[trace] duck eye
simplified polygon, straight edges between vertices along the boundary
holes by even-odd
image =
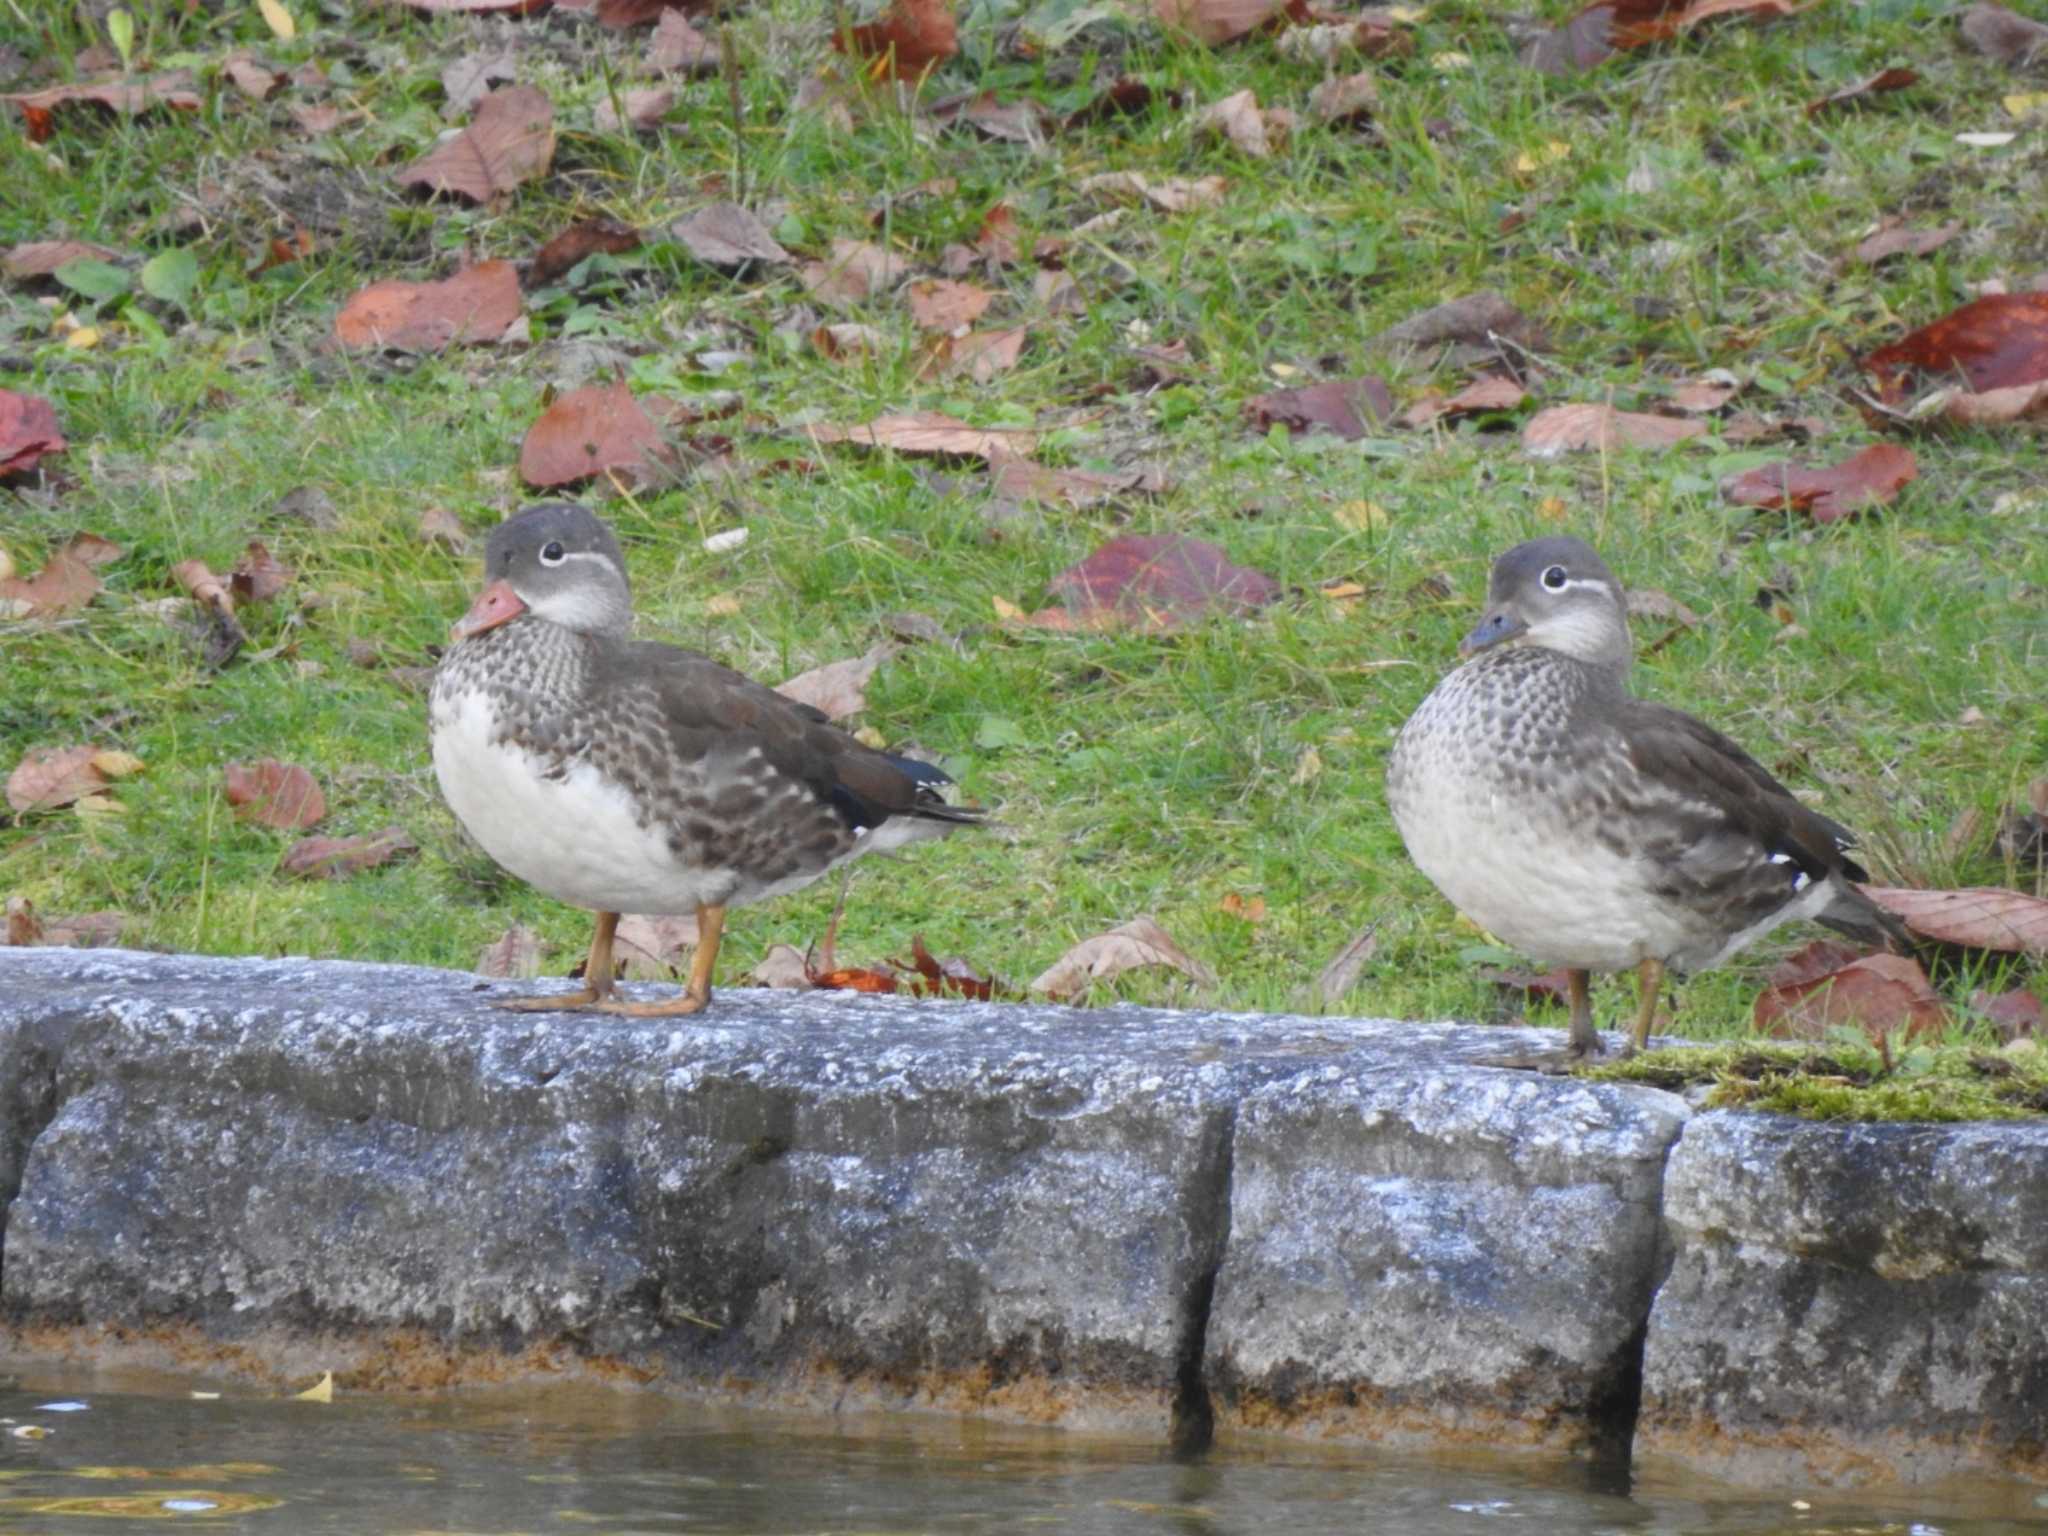
[[[1543,584],[1548,590],[1561,591],[1567,586],[1569,579],[1568,573],[1562,565],[1554,565],[1543,571],[1541,578]]]
[[[540,552],[539,559],[544,565],[557,566],[563,563],[566,558],[566,553],[562,544],[558,541],[550,541]]]

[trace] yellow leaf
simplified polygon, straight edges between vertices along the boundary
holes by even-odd
[[[296,1395],[293,1400],[298,1400],[322,1403],[331,1403],[333,1399],[333,1380],[331,1371],[324,1371],[320,1380],[311,1387]]]
[[[1725,115],[1733,115],[1747,108],[1751,102],[1748,97],[1737,97],[1722,103],[1721,109]]]
[[[720,593],[710,597],[705,606],[707,615],[715,617],[727,617],[736,615],[742,610],[742,604],[736,595],[729,593]]]
[[[1572,149],[1567,142],[1552,140],[1535,153],[1525,152],[1518,156],[1514,164],[1517,174],[1528,175],[1547,165],[1552,164],[1569,157]]]
[[[992,596],[992,603],[994,611],[998,619],[1005,622],[1014,621],[1023,617],[1023,610],[999,596]]]
[[[73,805],[74,813],[89,822],[109,817],[125,816],[128,808],[124,804],[108,795],[100,794],[89,794],[79,798]]]
[[[2012,93],[2003,98],[2003,105],[2010,115],[2017,118],[2023,118],[2048,109],[2048,92]]]
[[[1269,365],[1269,370],[1274,377],[1282,380],[1297,376],[1301,370],[1290,364],[1276,362]]]
[[[144,771],[146,765],[140,758],[129,753],[116,750],[106,750],[95,754],[90,765],[103,776],[112,779],[125,778]]]
[[[1339,526],[1351,531],[1364,532],[1384,531],[1389,525],[1389,515],[1383,507],[1371,501],[1361,499],[1346,502],[1333,509],[1333,517]]]
[[[1417,24],[1426,17],[1426,8],[1396,5],[1387,8],[1385,13],[1390,20],[1406,24]]]
[[[886,744],[887,738],[879,730],[872,726],[865,726],[854,733],[856,740],[875,750],[881,750]]]
[[[95,326],[81,326],[70,331],[65,335],[64,342],[67,347],[72,349],[83,350],[95,347],[101,339],[101,331]]]
[[[1290,780],[1293,785],[1299,787],[1307,784],[1322,772],[1323,766],[1317,746],[1311,745],[1302,751]]]
[[[1474,63],[1468,55],[1455,51],[1442,51],[1433,55],[1430,60],[1431,67],[1439,73],[1448,73],[1470,69]]]
[[[1543,499],[1536,508],[1538,516],[1549,522],[1560,523],[1566,519],[1568,512],[1568,506],[1562,498],[1551,496]]]
[[[278,38],[285,41],[292,41],[296,36],[297,28],[293,16],[279,0],[258,0],[258,8],[265,22]]]
[[[1354,601],[1366,594],[1366,588],[1357,582],[1349,580],[1340,580],[1326,583],[1319,588],[1321,594],[1328,600],[1341,603]]]

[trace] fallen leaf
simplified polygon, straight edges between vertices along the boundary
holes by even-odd
[[[697,920],[693,914],[667,915],[628,914],[621,917],[615,929],[614,942],[615,965],[650,978],[680,974],[680,963],[698,945],[700,938]]]
[[[433,194],[450,193],[476,203],[486,203],[545,173],[554,153],[553,107],[545,94],[533,86],[516,85],[498,89],[480,100],[466,128],[396,174],[399,187],[422,188]]]
[[[648,56],[648,69],[655,73],[685,72],[695,74],[714,73],[722,67],[722,56],[718,44],[692,26],[680,10],[667,8],[657,21],[651,37]]]
[[[1194,125],[1197,130],[1220,134],[1249,156],[1263,159],[1271,156],[1274,146],[1273,128],[1286,126],[1293,114],[1286,114],[1284,119],[1261,110],[1254,92],[1248,89],[1233,93],[1196,114]]]
[[[1218,905],[1218,911],[1253,925],[1263,923],[1268,915],[1267,903],[1262,896],[1245,897],[1240,893],[1234,891],[1226,893]]]
[[[520,447],[519,476],[529,487],[544,488],[573,484],[601,474],[617,473],[639,481],[670,456],[654,421],[623,381],[571,390],[558,397],[530,427]]]
[[[1181,32],[1208,46],[1217,47],[1244,37],[1266,26],[1308,20],[1306,0],[1153,0],[1156,18],[1169,30]]]
[[[878,667],[896,654],[898,647],[885,643],[873,646],[861,656],[821,665],[794,676],[776,687],[776,693],[821,710],[829,720],[841,720],[866,708],[864,689]]]
[[[1569,1002],[1569,971],[1559,967],[1543,972],[1514,968],[1491,968],[1480,971],[1481,979],[1488,981],[1504,993],[1521,998],[1524,1003],[1541,1003],[1549,1005],[1561,1005]]]
[[[1807,510],[1816,522],[1825,524],[1851,517],[1863,510],[1889,503],[1917,474],[1917,464],[1911,451],[1888,443],[1876,443],[1834,466],[1810,468],[1781,463],[1763,466],[1729,477],[1722,484],[1723,497],[1733,504]]]
[[[107,787],[107,778],[95,762],[102,749],[91,745],[64,747],[40,747],[27,750],[10,774],[5,789],[7,803],[18,813],[59,808]]]
[[[755,215],[733,202],[713,203],[675,222],[670,231],[698,262],[723,270],[736,270],[752,262],[788,263],[793,259]]]
[[[511,50],[503,48],[491,51],[476,51],[463,55],[443,68],[439,78],[448,102],[460,111],[470,111],[489,93],[494,84],[515,82],[518,75],[517,59]]]
[[[1315,999],[1325,1008],[1333,1007],[1354,987],[1363,968],[1375,957],[1377,950],[1377,922],[1370,922],[1350,939],[1325,966],[1319,975],[1314,988]]]
[[[875,79],[916,79],[959,52],[958,37],[950,0],[894,0],[873,22],[844,29],[833,37],[834,50],[867,60],[866,71]]]
[[[0,479],[33,469],[43,455],[64,451],[68,444],[59,429],[54,407],[44,398],[0,388]]]
[[[1376,76],[1370,71],[1362,71],[1350,75],[1329,77],[1311,89],[1309,100],[1310,110],[1318,120],[1331,125],[1355,125],[1367,120],[1379,109],[1380,100]]]
[[[2003,5],[1987,3],[1969,5],[1961,14],[1960,29],[1965,41],[1980,54],[2013,68],[2022,68],[2048,56],[2048,24],[2021,16]]]
[[[416,535],[421,541],[436,544],[456,555],[466,554],[470,550],[471,540],[458,515],[446,507],[434,506],[423,510],[416,525]]]
[[[657,128],[678,101],[675,92],[665,87],[636,87],[624,90],[616,107],[609,98],[599,102],[593,112],[592,128],[599,133],[615,133],[623,129],[644,132]]]
[[[1740,391],[1741,384],[1731,379],[1706,378],[1681,381],[1666,398],[1669,408],[1687,415],[1712,415],[1724,408]]]
[[[1153,627],[1168,627],[1197,620],[1215,611],[1244,614],[1278,598],[1281,586],[1263,572],[1233,564],[1218,545],[1182,535],[1126,535],[1108,541],[1083,560],[1053,577],[1047,586],[1075,617],[1112,618]]]
[[[920,328],[954,334],[970,326],[986,311],[994,297],[993,293],[974,284],[946,279],[929,279],[911,283],[905,293],[913,322]]]
[[[1618,445],[1662,449],[1702,434],[1708,429],[1703,421],[1621,411],[1603,403],[1576,403],[1545,408],[1529,419],[1522,430],[1523,451],[1532,458],[1555,458],[1569,452],[1597,449],[1607,453]]]
[[[1112,171],[1089,176],[1081,181],[1078,190],[1085,194],[1098,194],[1126,200],[1141,200],[1164,212],[1176,213],[1222,205],[1228,181],[1219,174],[1198,178],[1151,178],[1132,171]]]
[[[538,933],[523,923],[514,923],[495,940],[480,951],[473,969],[479,975],[495,978],[534,977],[541,974],[543,943]]]
[[[1048,466],[1000,450],[990,457],[991,490],[997,498],[1016,505],[1028,502],[1062,502],[1078,510],[1123,494],[1157,495],[1165,489],[1164,479],[1155,470],[1139,469],[1108,473]]]
[[[74,260],[86,260],[118,264],[123,253],[113,248],[77,240],[25,242],[11,247],[0,259],[0,274],[11,280],[24,282],[48,279],[61,267]],[[5,452],[0,448],[0,462],[4,462]]]
[[[839,238],[833,240],[830,260],[804,262],[798,272],[805,289],[814,297],[829,303],[857,303],[873,296],[901,279],[909,269],[909,263],[872,243]]]
[[[232,594],[228,586],[202,560],[194,558],[176,563],[170,568],[173,579],[208,612],[209,630],[205,645],[205,658],[208,665],[217,669],[226,665],[246,645],[246,634],[235,614]]]
[[[246,602],[267,602],[279,594],[293,579],[294,571],[276,560],[260,540],[251,540],[244,553],[237,561],[230,574],[229,585],[235,597]]]
[[[803,952],[786,943],[776,943],[749,975],[755,985],[780,989],[808,989],[811,985],[809,962]]]
[[[1475,380],[1455,395],[1448,397],[1430,394],[1415,402],[1400,413],[1397,422],[1403,427],[1417,428],[1436,420],[1464,415],[1512,411],[1527,400],[1527,391],[1512,379],[1494,376]]]
[[[118,945],[128,920],[127,915],[113,909],[67,917],[39,918],[28,898],[17,896],[7,900],[5,944],[12,946],[31,946],[93,948]]]
[[[1182,92],[1156,88],[1139,78],[1126,75],[1115,79],[1087,104],[1071,113],[1063,121],[1063,126],[1069,130],[1116,118],[1142,115],[1156,102],[1176,111],[1182,104]]]
[[[1394,414],[1391,395],[1384,380],[1375,375],[1327,381],[1300,388],[1282,390],[1255,396],[1243,405],[1243,416],[1256,431],[1264,432],[1279,424],[1294,434],[1323,430],[1347,441],[1359,440],[1390,421]]]
[[[1880,403],[1898,404],[1914,382],[1967,387],[1944,402],[1943,413],[1956,421],[2003,423],[2048,406],[2048,293],[2032,292],[1981,297],[1865,358],[1861,366],[1878,381]]]
[[[356,292],[336,315],[332,332],[335,343],[346,349],[434,353],[456,344],[486,344],[497,341],[523,311],[517,268],[507,260],[489,260],[462,269],[445,281],[418,283],[397,279],[382,280]]]
[[[1946,1023],[1946,1010],[1917,961],[1899,954],[1862,955],[1805,982],[1773,984],[1760,994],[1753,1008],[1754,1030],[1780,1038],[1819,1039],[1839,1024],[1860,1027],[1876,1041],[1903,1029],[1909,1039],[1938,1035]]]
[[[939,371],[949,377],[965,375],[980,384],[988,383],[1016,366],[1029,329],[1024,325],[998,330],[974,332],[955,337],[942,337],[937,340],[935,358]]]
[[[1375,347],[1399,353],[1440,346],[1497,356],[1505,342],[1526,350],[1541,351],[1548,344],[1542,329],[1498,292],[1484,290],[1428,308],[1380,332],[1374,339]]]
[[[1556,30],[1533,37],[1522,51],[1522,62],[1545,73],[1564,74],[1593,67],[1615,53],[1642,48],[1676,37],[1708,20],[1730,17],[1763,21],[1789,18],[1806,8],[1786,0],[1595,0]]]
[[[339,838],[317,837],[299,840],[282,856],[280,872],[299,878],[328,879],[347,877],[417,851],[417,846],[403,828],[393,825],[373,834]]]
[[[609,217],[600,216],[578,222],[552,238],[537,252],[526,273],[524,286],[530,291],[546,286],[564,276],[587,257],[597,253],[620,254],[641,248],[642,236],[638,229]]]
[[[82,82],[51,87],[35,92],[0,94],[0,102],[12,103],[22,112],[31,141],[45,142],[54,130],[53,112],[60,107],[86,104],[122,115],[133,116],[159,105],[192,112],[201,106],[191,70],[179,69],[139,78]]]
[[[1036,433],[1028,429],[974,427],[935,411],[883,415],[867,423],[850,426],[816,423],[803,428],[813,443],[821,445],[841,443],[884,448],[911,455],[992,459],[998,454],[1027,455],[1036,443]]]
[[[1896,91],[1917,83],[1920,77],[1917,71],[1907,68],[1896,67],[1886,69],[1842,88],[1807,105],[1806,112],[1809,117],[1815,117],[1832,108],[1855,101],[1867,95]]]
[[[11,947],[23,947],[41,945],[44,941],[44,931],[28,898],[16,895],[8,898],[5,905],[6,925],[5,943]]]
[[[1086,300],[1072,276],[1063,269],[1040,269],[1033,276],[1033,299],[1047,315],[1081,315],[1087,312]]]
[[[2048,1037],[2048,1018],[2044,1018],[2044,1007],[2041,999],[2032,992],[2016,988],[1995,994],[1981,988],[1974,992],[1970,1003],[1971,1009],[1988,1019],[1997,1029],[2002,1043],[2022,1038]]]
[[[255,101],[265,101],[283,87],[287,77],[281,72],[275,70],[246,55],[238,54],[228,58],[221,66],[222,72],[243,95]]]
[[[33,578],[0,577],[0,616],[43,618],[59,618],[83,609],[102,588],[92,559],[68,546],[55,552]]]
[[[1141,916],[1074,945],[1030,984],[1029,989],[1065,1001],[1088,991],[1096,982],[1110,980],[1134,968],[1161,965],[1184,973],[1202,987],[1216,985],[1215,974],[1180,948],[1152,917]]]
[[[2048,955],[2048,899],[1998,887],[1976,887],[1941,890],[1864,886],[1864,894],[1902,920],[1916,934],[1933,940],[1979,949]]]
[[[397,0],[402,4],[414,10],[432,13],[472,14],[500,14],[510,17],[528,14],[546,8],[552,0]],[[564,2],[562,9],[574,9],[573,5]]]
[[[943,961],[936,960],[930,953],[920,935],[914,935],[912,962],[907,968],[894,961],[898,969],[914,971],[920,978],[913,991],[922,996],[942,996],[949,993],[976,1001],[988,1001],[994,996],[995,986],[992,978],[981,974],[963,957],[950,957]]]
[[[882,351],[887,339],[877,327],[859,323],[840,323],[816,326],[809,335],[812,346],[821,356],[846,362],[857,357],[876,355]]]
[[[324,795],[308,769],[268,757],[251,763],[229,762],[225,768],[226,797],[242,820],[282,829],[299,829],[312,826],[325,817],[327,808]]]

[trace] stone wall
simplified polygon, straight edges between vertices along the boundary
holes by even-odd
[[[1560,1033],[1372,1021],[725,991],[709,1015],[675,1021],[503,1013],[486,1006],[499,985],[448,972],[340,963],[0,949],[0,1302],[19,1348],[171,1349],[186,1361],[270,1370],[297,1359],[340,1365],[343,1385],[382,1386],[570,1369],[811,1404],[954,1409],[1154,1435],[1187,1449],[1244,1432],[1661,1456],[1745,1479],[1913,1480],[1969,1471],[2048,1477],[2048,1126],[1837,1127],[1689,1110],[1671,1094],[1558,1077]]]

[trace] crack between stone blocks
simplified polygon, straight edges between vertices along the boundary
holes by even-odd
[[[1227,1250],[1230,1233],[1237,1106],[1225,1105],[1211,1117],[1198,1166],[1191,1179],[1183,1210],[1197,1252],[1206,1251],[1205,1260],[1190,1280],[1179,1309],[1179,1336],[1176,1354],[1176,1382],[1169,1433],[1170,1450],[1178,1458],[1195,1458],[1207,1451],[1214,1437],[1214,1408],[1205,1370],[1206,1346],[1217,1280]]]

